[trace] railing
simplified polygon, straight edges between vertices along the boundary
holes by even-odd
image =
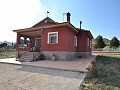
[[[40,52],[41,51],[41,47],[32,47],[30,51],[35,52]]]
[[[20,51],[30,51],[31,46],[29,42],[28,44],[18,44],[17,50]]]
[[[33,47],[31,52],[33,52],[33,61],[35,61],[37,56],[38,56],[41,50],[40,47]],[[36,53],[37,53],[37,54],[36,55]]]
[[[27,51],[21,54],[20,55],[18,51],[18,58],[19,58],[29,52],[30,51]]]

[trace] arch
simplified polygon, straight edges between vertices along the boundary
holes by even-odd
[[[20,37],[20,39],[24,40],[24,37]]]
[[[25,39],[28,41],[30,41],[30,38]]]
[[[20,43],[23,44],[24,44],[24,37],[20,37]]]

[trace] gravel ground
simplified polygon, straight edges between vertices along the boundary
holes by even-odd
[[[75,72],[69,71],[58,70],[48,69],[38,67],[30,66],[24,66],[18,65],[6,64],[0,63],[0,90],[79,90],[80,83],[81,83],[86,74],[86,73]]]

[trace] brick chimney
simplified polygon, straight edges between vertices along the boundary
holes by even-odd
[[[67,16],[67,22],[70,22],[70,17],[71,15],[68,11]]]

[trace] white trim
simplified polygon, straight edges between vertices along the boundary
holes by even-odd
[[[74,46],[77,47],[77,37],[75,35],[74,40]]]
[[[48,32],[48,38],[47,43],[50,44],[57,44],[58,42],[58,32]],[[49,35],[51,34],[57,34],[56,43],[50,43],[50,42],[49,39],[50,41]]]
[[[89,38],[87,38],[87,45],[90,46],[89,43],[90,45],[89,41]]]
[[[90,40],[90,48],[92,48],[92,40]]]

